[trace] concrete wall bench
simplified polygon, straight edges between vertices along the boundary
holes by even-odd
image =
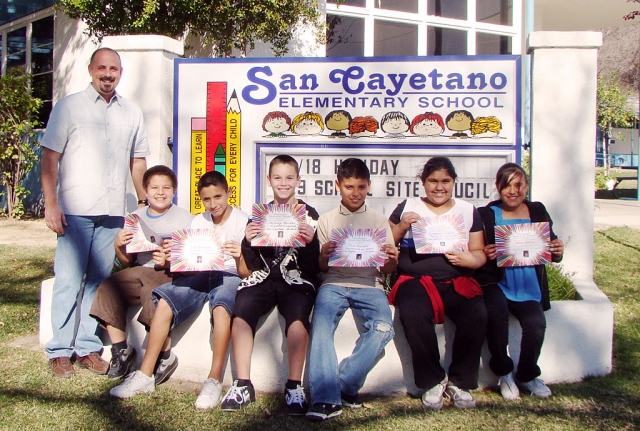
[[[546,313],[547,325],[546,337],[539,363],[543,371],[542,378],[548,383],[571,382],[580,380],[587,376],[596,376],[608,374],[612,366],[613,308],[611,303],[592,281],[579,281],[575,282],[581,300],[571,301],[553,301],[551,310]],[[284,321],[274,309],[267,317],[262,319],[257,333],[252,362],[252,380],[258,391],[275,393],[281,391],[286,381],[286,343],[283,337]],[[172,378],[198,382],[203,381],[208,374],[211,358],[211,332],[208,305],[199,313],[173,332],[173,348],[180,361],[177,369]],[[394,317],[395,338],[387,346],[383,355],[368,377],[362,392],[372,394],[387,395],[397,392],[419,393],[414,384],[410,352],[397,313]],[[337,355],[340,359],[348,355],[352,350],[359,335],[358,326],[349,310],[340,323],[335,335]],[[42,281],[41,290],[39,342],[43,345],[52,338],[51,321],[51,302],[53,279]],[[129,312],[128,338],[138,352],[138,367],[146,346],[146,331],[135,319],[139,309],[135,306]],[[484,346],[479,382],[481,387],[494,386],[498,379],[488,368],[489,354]],[[512,356],[516,362],[519,355],[520,331],[518,322],[512,317],[510,327],[510,347]],[[437,328],[441,352],[445,352],[445,346],[451,343],[454,332],[454,326],[448,321]],[[230,354],[224,377],[224,387],[231,385],[235,372],[233,361]],[[109,338],[104,335],[105,347],[104,358],[110,360]],[[450,360],[450,354],[445,354],[442,360],[446,365]]]

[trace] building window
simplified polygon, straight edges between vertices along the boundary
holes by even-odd
[[[374,28],[374,56],[408,56],[415,55],[417,51],[417,26],[415,25],[380,20],[376,20]]]
[[[502,25],[506,25],[510,26],[513,25],[513,4],[512,0],[476,0],[476,20],[479,22]]]
[[[33,95],[43,100],[43,105],[40,111],[39,120],[45,126],[52,108],[53,80],[53,32],[54,20],[52,15],[32,23],[31,54],[31,72],[33,76]]]
[[[428,0],[427,14],[435,16],[463,20],[467,19],[467,0]]]
[[[326,57],[354,56],[364,56],[364,20],[359,18],[354,18],[346,16],[331,15],[327,15],[327,25],[328,23],[326,46]]]
[[[26,26],[12,31],[7,34],[7,70],[20,69],[26,72]]]
[[[405,56],[499,54],[520,54],[522,49],[522,34],[521,17],[524,0],[348,0],[344,1],[328,0],[326,4],[327,34],[326,55],[330,57],[341,56],[387,56],[392,55]]]
[[[39,121],[45,126],[52,108],[53,88],[53,46],[54,24],[53,7],[33,13],[34,7],[36,11],[42,9],[43,5],[52,4],[52,1],[46,0],[38,2],[19,1],[14,2],[17,8],[15,13],[25,15],[24,11],[34,14],[0,25],[0,41],[4,41],[0,45],[6,47],[4,51],[0,48],[0,62],[3,66],[2,71],[3,75],[13,70],[21,70],[33,76],[32,91],[35,96],[44,101],[39,113]],[[2,16],[3,7],[0,3],[0,16]],[[29,2],[27,9],[19,9]]]
[[[54,0],[5,0],[0,2],[0,26],[50,6],[54,4]]]
[[[476,54],[481,55],[487,55],[510,54],[512,53],[511,37],[499,35],[483,33],[477,33],[476,38]]]
[[[418,12],[418,0],[375,0],[374,3],[376,8],[396,11],[416,13]]]
[[[427,35],[427,55],[433,56],[442,55],[467,55],[467,31],[438,27],[428,26]]]

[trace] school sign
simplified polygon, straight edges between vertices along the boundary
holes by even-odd
[[[519,161],[521,142],[521,58],[517,56],[467,56],[460,57],[309,58],[193,59],[175,59],[174,114],[174,167],[179,177],[178,204],[196,213],[204,211],[197,195],[196,182],[205,171],[216,170],[226,175],[231,191],[230,203],[248,210],[253,202],[266,202],[272,198],[265,179],[269,162],[276,154],[288,154],[298,159],[302,180],[298,194],[322,213],[336,206],[339,200],[334,184],[336,169],[342,159],[354,156],[365,160],[372,173],[372,186],[368,203],[388,215],[402,199],[423,194],[422,186],[416,176],[430,155],[451,156],[459,176],[454,195],[480,205],[492,199],[494,176],[498,166],[508,161]]]

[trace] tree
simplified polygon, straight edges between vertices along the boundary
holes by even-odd
[[[603,139],[603,150],[605,175],[608,175],[609,165],[608,149],[613,127],[630,127],[635,120],[635,114],[627,105],[627,100],[630,94],[622,91],[615,79],[615,73],[610,78],[606,79],[602,77],[598,77],[597,96],[597,125],[601,128]]]
[[[18,71],[13,71],[0,79],[0,166],[2,170],[1,182],[5,189],[5,195],[7,207],[7,214],[12,218],[20,218],[24,213],[24,207],[22,201],[30,192],[22,186],[22,181],[27,173],[32,169],[37,159],[35,149],[40,145],[35,139],[34,128],[38,127],[37,114],[42,104],[41,100],[31,95],[31,77]]]
[[[216,48],[216,54],[222,56],[230,56],[234,48],[239,50],[241,55],[245,57],[247,49],[252,50],[258,40],[271,44],[275,56],[281,56],[288,51],[287,45],[297,25],[312,24],[319,39],[325,24],[319,21],[320,15],[317,0],[120,0],[60,0],[60,6],[66,14],[75,19],[82,19],[87,23],[90,35],[100,38],[109,35],[138,34],[160,34],[176,38],[182,36],[187,30],[193,35],[203,37],[207,43],[212,43]]]
[[[632,11],[623,17],[624,20],[631,20],[635,19],[636,16],[640,16],[640,11]],[[640,0],[627,0],[627,2],[631,2],[640,3]]]

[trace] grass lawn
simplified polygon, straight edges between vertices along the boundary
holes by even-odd
[[[345,410],[342,416],[320,424],[286,416],[281,396],[258,395],[257,402],[237,414],[222,413],[218,410],[204,412],[194,409],[195,392],[169,384],[158,387],[155,393],[126,400],[116,400],[109,397],[108,390],[114,383],[83,370],[77,370],[77,377],[70,379],[54,379],[49,372],[43,351],[14,346],[15,338],[37,333],[38,320],[39,281],[49,276],[54,250],[0,246],[0,365],[2,370],[0,382],[0,430],[72,429],[77,430],[183,430],[218,429],[241,430],[335,429],[402,430],[427,429],[494,430],[608,430],[640,429],[640,282],[640,230],[612,228],[595,236],[595,281],[615,304],[614,370],[611,375],[573,384],[551,385],[555,395],[546,401],[526,397],[514,402],[506,402],[495,392],[478,390],[475,394],[478,406],[475,410],[461,411],[446,406],[441,412],[425,412],[419,401],[400,394],[392,399],[365,398],[365,408],[358,410]]]

